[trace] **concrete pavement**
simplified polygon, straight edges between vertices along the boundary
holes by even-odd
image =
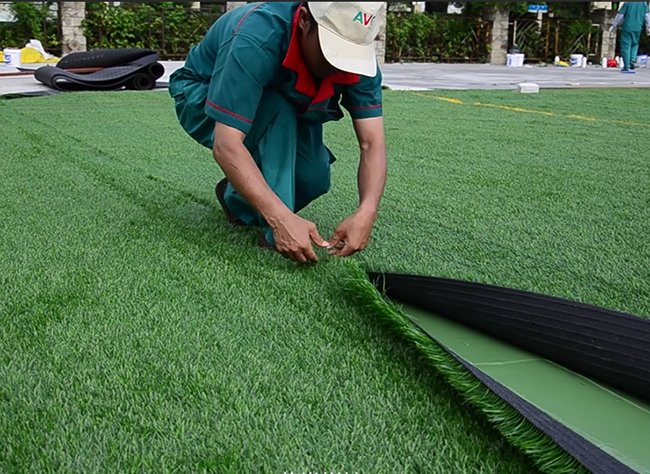
[[[384,84],[395,90],[457,90],[480,89],[484,90],[497,89],[517,89],[517,84],[526,82],[539,84],[540,88],[583,88],[606,87],[650,87],[650,69],[639,67],[633,75],[622,74],[618,68],[603,69],[599,66],[590,66],[583,68],[558,67],[551,65],[546,67],[532,66],[520,68],[509,68],[505,66],[499,66],[475,64],[422,64],[407,63],[403,64],[388,64],[382,67]]]
[[[550,88],[650,87],[650,69],[644,67],[638,69],[635,75],[622,75],[619,69],[604,69],[598,66],[590,66],[586,68],[564,68],[552,66],[543,67],[533,66],[518,68],[499,66],[472,64],[442,64],[399,63],[382,65],[383,84],[394,90],[467,90],[471,89],[494,90],[514,90],[520,82],[532,82],[538,84],[541,89]],[[0,77],[0,95],[41,91],[49,89],[31,76],[17,76],[13,77]],[[159,82],[163,89],[171,73],[184,63],[164,61],[165,73]],[[0,64],[0,73],[17,71]]]

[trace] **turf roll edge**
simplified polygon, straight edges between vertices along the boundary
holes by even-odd
[[[402,337],[413,344],[437,369],[460,395],[472,405],[480,410],[495,427],[511,444],[527,454],[540,470],[550,474],[591,472],[598,474],[626,474],[638,472],[578,433],[537,407],[460,356],[437,339],[430,331],[426,331],[403,311],[377,284],[377,274],[361,270],[356,263],[349,262],[352,275],[345,283],[346,288],[359,305],[392,328]]]
[[[374,285],[384,289],[388,297],[455,321],[547,359],[638,398],[646,403],[650,402],[650,321],[633,315],[555,297],[479,283],[424,276],[387,273],[368,273]]]
[[[470,372],[482,383],[542,432],[554,441],[592,473],[597,474],[636,474],[637,472],[594,445],[574,431],[564,425],[518,395],[453,352],[444,345],[439,344],[444,350]]]
[[[514,446],[529,456],[535,465],[542,471],[549,474],[588,474],[589,470],[538,428],[518,411],[495,393],[440,345],[414,324],[399,308],[396,304],[383,296],[368,278],[368,274],[354,262],[347,262],[350,273],[344,284],[352,299],[371,316],[375,317],[413,345],[441,374],[454,389],[471,405],[478,409],[499,432]]]

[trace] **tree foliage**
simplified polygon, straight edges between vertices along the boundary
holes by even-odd
[[[547,5],[549,12],[554,18],[573,19],[588,19],[591,11],[591,2],[556,2],[552,1],[546,2],[455,2],[458,6],[463,5],[463,15],[475,17],[484,15],[489,7],[509,11],[512,16],[519,17],[528,14],[528,9],[529,5]]]
[[[87,2],[86,7],[86,18],[83,23],[84,31],[88,41],[88,47],[92,49],[101,48],[148,48],[160,51],[162,58],[181,57],[188,53],[190,48],[201,40],[211,25],[222,12],[222,5],[216,5],[206,10],[198,11],[191,9],[191,2],[162,2],[128,3],[118,6],[111,6],[103,2]]]
[[[15,18],[15,22],[0,24],[0,47],[16,47],[21,48],[32,39],[40,40],[44,47],[55,47],[59,45],[58,30],[58,21],[56,12],[52,7],[58,2],[12,2],[9,9]]]
[[[387,14],[386,43],[386,58],[388,62],[403,60],[448,61],[464,61],[468,60],[482,62],[486,60],[489,53],[486,40],[487,26],[481,19],[422,13],[413,14],[407,13],[403,14],[390,12]]]

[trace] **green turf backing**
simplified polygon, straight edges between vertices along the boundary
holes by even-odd
[[[420,328],[437,341],[466,361],[584,438],[613,457],[640,474],[650,474],[650,453],[647,448],[647,441],[650,437],[650,404],[576,373],[562,366],[455,322],[408,305],[400,308]]]
[[[411,349],[350,300],[342,286],[348,267],[324,255],[321,264],[302,269],[254,246],[255,231],[228,229],[214,197],[214,185],[221,175],[209,154],[182,134],[166,93],[75,94],[0,102],[0,128],[7,133],[0,162],[2,230],[0,247],[0,381],[0,433],[5,441],[0,470],[157,471],[227,472],[321,470],[369,472],[534,472],[529,460],[511,447]],[[637,126],[585,121],[449,103],[405,93],[385,93],[390,163],[388,188],[371,247],[356,259],[364,268],[449,276],[541,291],[645,315],[649,315],[647,170]],[[348,120],[326,127],[327,142],[337,156],[331,193],[305,210],[326,237],[356,203],[355,170],[358,154]],[[544,92],[548,105],[584,102],[581,93]],[[648,112],[638,109],[638,121],[649,121]],[[613,101],[617,96],[606,91],[600,100]],[[515,106],[523,96],[510,95]]]

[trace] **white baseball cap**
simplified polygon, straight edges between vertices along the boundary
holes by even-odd
[[[317,23],[321,49],[328,62],[338,69],[347,72],[372,77],[376,76],[377,66],[374,42],[380,31],[381,19],[377,17],[385,2],[308,2],[309,8],[314,18]]]

